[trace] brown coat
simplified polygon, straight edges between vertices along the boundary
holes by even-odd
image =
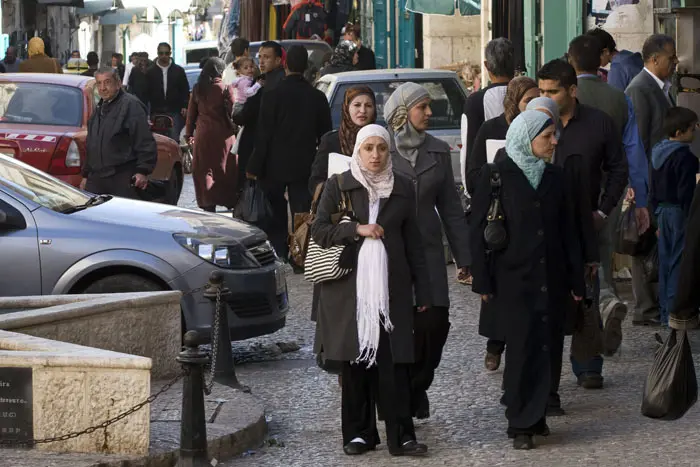
[[[391,351],[394,363],[412,363],[414,359],[413,321],[414,317],[414,294],[417,306],[430,305],[430,284],[426,262],[416,216],[415,196],[412,183],[402,175],[396,173],[393,191],[388,199],[381,199],[377,223],[383,227],[385,234],[383,242],[387,252],[389,272],[390,317],[394,328],[390,335]],[[353,361],[359,354],[356,314],[356,270],[337,281],[322,282],[319,287],[318,315],[316,333],[315,352],[322,350],[326,359],[338,361]],[[335,245],[356,244],[356,255],[360,251],[362,239],[356,241],[356,229],[358,222],[333,224],[330,217],[337,212],[341,197],[341,189],[347,193],[354,209],[354,214],[360,224],[367,224],[369,219],[369,201],[366,189],[348,172],[331,177],[326,184],[318,207],[317,216],[312,227],[312,237],[323,249]]]
[[[19,66],[19,72],[24,73],[58,73],[62,75],[63,71],[58,61],[43,54],[39,54],[33,56],[28,59],[21,62]]]
[[[225,86],[220,79],[215,79],[211,87],[201,97],[196,89],[191,95],[187,114],[186,135],[192,135],[196,127],[196,132],[194,136],[193,179],[197,203],[200,208],[219,206],[234,208],[237,191],[237,171],[236,156],[229,153],[235,140],[233,130],[227,121],[224,103],[224,92]],[[229,86],[229,98],[232,104],[234,92]]]

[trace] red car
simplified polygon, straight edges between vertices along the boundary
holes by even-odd
[[[0,74],[0,153],[16,158],[74,186],[78,187],[82,179],[81,170],[86,159],[87,122],[95,110],[100,98],[97,92],[94,78],[78,75],[62,74],[19,73],[15,74]],[[171,181],[166,200],[169,204],[177,204],[183,184],[183,172],[179,144],[167,137],[154,133],[158,151],[158,161],[151,178]]]

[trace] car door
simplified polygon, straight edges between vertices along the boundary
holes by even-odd
[[[41,271],[39,249],[38,231],[32,214],[25,206],[0,190],[0,245],[0,296],[14,296],[41,295]]]

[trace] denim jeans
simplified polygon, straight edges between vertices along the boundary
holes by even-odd
[[[668,325],[669,314],[672,309],[677,287],[680,264],[684,245],[686,221],[685,214],[679,206],[662,206],[656,209],[659,228],[658,250],[659,260],[659,288],[660,318],[663,325]]]

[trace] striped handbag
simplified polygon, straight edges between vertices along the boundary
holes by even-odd
[[[348,267],[353,263],[346,258],[354,253],[354,248],[348,248],[348,245],[335,245],[328,248],[323,248],[316,243],[311,235],[310,237],[304,267],[304,275],[306,280],[315,284],[339,279],[347,275],[352,271],[352,267]],[[339,208],[339,217],[338,224],[352,221],[352,204],[345,192],[341,192],[341,202]]]

